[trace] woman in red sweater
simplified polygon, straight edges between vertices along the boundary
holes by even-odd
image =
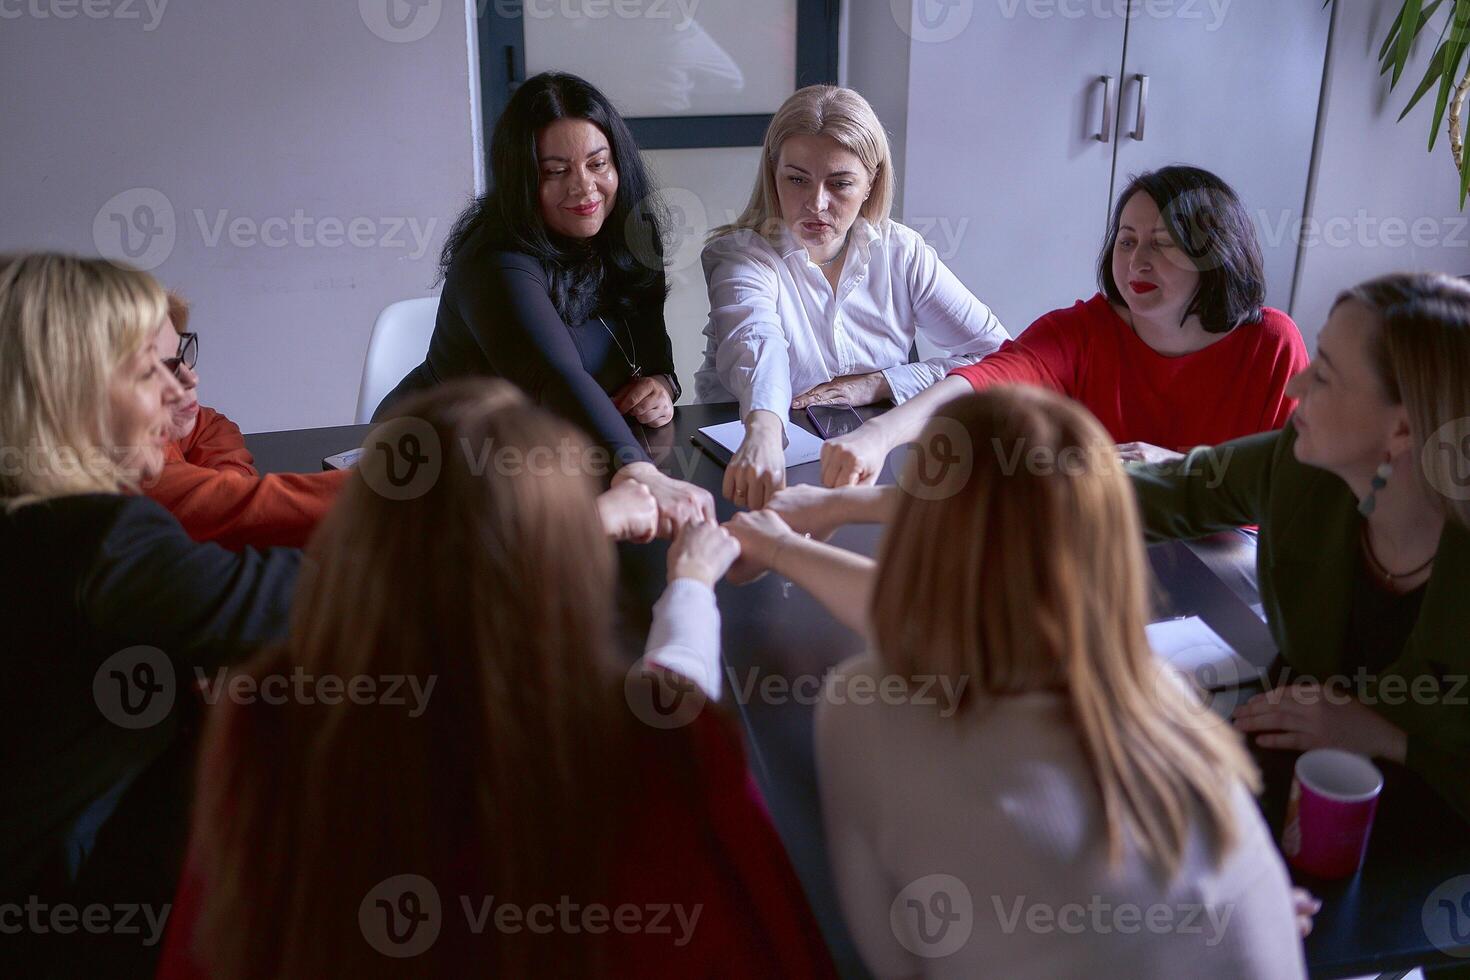
[[[172,368],[186,395],[173,410],[171,440],[166,447],[164,468],[155,481],[145,487],[146,493],[174,514],[189,535],[197,541],[212,541],[235,551],[244,547],[303,546],[336,498],[346,478],[346,471],[259,476],[238,426],[221,413],[199,404],[197,364],[198,337],[187,330],[190,309],[182,297],[169,293],[169,317],[157,333],[154,346],[157,356]]]
[[[657,606],[642,669],[631,672],[612,641],[614,553],[603,534],[590,477],[558,467],[477,470],[465,454],[446,454],[438,479],[420,497],[393,501],[354,475],[314,539],[285,644],[252,660],[229,687],[249,694],[221,700],[206,723],[189,863],[169,923],[159,976],[233,978],[368,976],[831,977],[831,962],[793,869],[749,778],[738,732],[713,702],[720,691],[719,616],[713,589],[740,550],[728,533],[711,522],[686,524],[668,553],[668,586]],[[528,459],[541,447],[588,446],[570,425],[539,409],[503,379],[448,382],[394,407],[431,425],[441,444],[503,445]]]
[[[1260,251],[1250,219],[1235,192],[1215,175],[1196,167],[1173,166],[1135,177],[1120,196],[1098,264],[1099,293],[1091,299],[1044,315],[1013,341],[977,363],[952,372],[943,382],[851,433],[826,442],[822,454],[823,481],[829,487],[874,482],[892,448],[915,440],[937,409],[962,395],[1003,382],[1046,386],[1078,400],[1102,422],[1127,460],[1163,461],[1197,446],[1281,428],[1294,406],[1284,389],[1288,380],[1307,365],[1307,353],[1297,327],[1285,313],[1264,306],[1265,284]]]

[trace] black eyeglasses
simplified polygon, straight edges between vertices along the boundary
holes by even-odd
[[[196,366],[198,359],[198,337],[196,333],[189,332],[180,334],[178,353],[174,357],[163,359],[162,363],[176,378],[180,376],[180,368],[186,366],[191,370]]]

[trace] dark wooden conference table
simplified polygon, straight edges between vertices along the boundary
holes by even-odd
[[[864,648],[858,636],[838,624],[804,591],[773,574],[741,588],[723,583],[716,589],[723,622],[723,652],[727,669],[726,704],[743,724],[750,763],[843,977],[867,977],[843,921],[826,859],[813,752],[814,701],[824,672]],[[1363,869],[1344,883],[1296,879],[1324,900],[1305,948],[1312,977],[1398,976],[1416,964],[1470,964],[1470,935],[1448,956],[1444,913],[1431,901],[1449,880],[1470,873],[1470,828],[1409,772],[1385,765],[1387,781]],[[1256,601],[1253,543],[1246,534],[1231,534],[1196,542],[1155,545],[1148,552],[1158,582],[1155,619],[1195,614],[1254,663],[1275,653],[1268,631],[1249,606]],[[724,469],[690,442],[698,427],[734,420],[738,411],[733,403],[679,406],[670,426],[637,431],[659,469],[711,491],[722,522],[738,509],[719,495]],[[355,425],[248,435],[247,442],[262,473],[320,470],[322,458],[361,445],[372,427]],[[624,632],[636,637],[646,630],[650,608],[665,584],[665,542],[619,548]],[[1277,838],[1283,822],[1293,757],[1285,752],[1257,751],[1267,783],[1261,806]],[[855,525],[837,531],[833,544],[876,556],[882,528]],[[789,483],[820,483],[819,464],[811,463],[789,469]],[[1227,693],[1217,696],[1215,708],[1226,712],[1247,695]],[[881,480],[892,483],[896,453]],[[736,685],[748,685],[751,697],[740,696]]]

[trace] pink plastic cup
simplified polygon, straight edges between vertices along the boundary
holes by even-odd
[[[1383,783],[1382,773],[1364,756],[1337,749],[1317,749],[1301,754],[1296,763],[1282,838],[1282,850],[1293,867],[1320,878],[1334,879],[1352,876],[1362,865]]]

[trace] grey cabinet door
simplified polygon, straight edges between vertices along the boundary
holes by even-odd
[[[1126,22],[1119,16],[1059,16],[1058,8],[1007,2],[973,4],[970,19],[955,36],[917,32],[911,46],[903,220],[926,236],[942,258],[981,300],[989,304],[1014,336],[1042,314],[1095,292],[1094,262],[1104,234],[1116,143],[1097,140],[1104,120],[1104,75],[1120,81]],[[1032,10],[1050,10],[1051,16],[1033,17]],[[1105,111],[1111,120],[1117,101]]]
[[[1172,5],[1172,16],[1149,16],[1147,4],[1130,20],[1118,129],[1115,193],[1121,193],[1130,175],[1179,161],[1214,171],[1236,189],[1256,225],[1265,259],[1269,305],[1285,310],[1289,308],[1298,251],[1298,231],[1304,208],[1331,17],[1320,3],[1280,1],[1225,4]],[[1143,75],[1148,77],[1142,140],[1135,137]]]

